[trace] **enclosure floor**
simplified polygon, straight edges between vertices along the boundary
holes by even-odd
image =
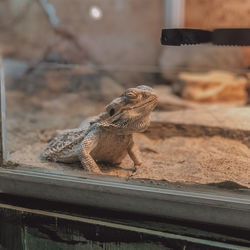
[[[250,148],[238,141],[219,137],[185,137],[181,136],[154,140],[149,138],[143,134],[139,134],[135,136],[135,140],[140,149],[142,154],[143,163],[134,174],[132,171],[133,167],[132,161],[126,157],[119,168],[110,166],[100,166],[102,170],[103,175],[113,175],[123,178],[140,179],[163,180],[171,182],[192,183],[204,184],[230,181],[250,188]],[[93,99],[88,99],[80,94],[76,93],[67,93],[59,95],[54,99],[38,93],[32,96],[25,95],[19,91],[7,91],[7,143],[11,161],[36,166],[37,170],[52,171],[61,174],[78,176],[80,177],[86,174],[80,164],[61,164],[49,162],[43,162],[39,159],[39,155],[46,146],[46,142],[53,134],[58,129],[64,129],[77,127],[84,118],[97,114],[103,111],[105,105],[108,101],[98,102]]]
[[[218,183],[226,181],[230,181],[249,188],[250,186],[250,170],[249,165],[250,149],[240,142],[234,140],[217,137],[202,137],[198,138],[182,137],[174,137],[161,140],[152,140],[142,134],[135,135],[135,140],[141,151],[143,160],[143,164],[139,167],[135,173],[132,173],[133,165],[129,157],[125,158],[120,167],[104,166],[100,166],[102,170],[103,175],[114,175],[122,178],[164,180],[171,182],[175,182],[199,184]],[[42,162],[38,157],[47,144],[41,142],[37,142],[11,154],[11,160],[20,163],[37,166],[49,170],[53,170],[61,174],[83,176],[84,172],[80,164],[61,164],[49,162]]]

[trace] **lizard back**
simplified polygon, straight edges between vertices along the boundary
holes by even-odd
[[[67,130],[61,134],[60,134],[52,139],[48,144],[46,148],[41,155],[42,157],[43,158],[55,161],[60,160],[60,158],[69,157],[71,153],[69,152],[72,151],[72,153],[76,153],[76,148],[84,138],[87,132],[86,128],[77,128],[75,129],[71,129]]]

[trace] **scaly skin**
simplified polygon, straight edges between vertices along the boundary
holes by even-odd
[[[97,164],[98,162],[102,162],[114,164],[120,164],[124,157],[128,154],[134,163],[135,169],[142,163],[139,155],[139,151],[133,140],[133,133],[146,131],[150,123],[150,114],[157,104],[157,96],[150,87],[143,85],[133,88],[129,88],[119,97],[106,106],[106,111],[102,113],[93,120],[80,126],[80,128],[66,130],[50,141],[47,147],[42,154],[42,157],[48,160],[60,162],[69,163],[77,161],[81,161],[82,166],[90,172],[101,173],[100,169]]]

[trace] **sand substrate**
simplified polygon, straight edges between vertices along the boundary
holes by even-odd
[[[250,168],[249,164],[250,150],[248,147],[240,142],[230,139],[226,139],[218,136],[212,137],[202,137],[198,138],[184,137],[175,137],[163,139],[153,140],[142,134],[136,134],[135,140],[140,149],[142,155],[143,163],[134,174],[132,171],[133,167],[132,161],[127,156],[119,167],[109,166],[100,166],[104,175],[112,175],[124,178],[140,179],[163,180],[171,182],[176,182],[196,184],[218,183],[226,181],[230,181],[246,187],[250,187]],[[82,169],[80,164],[64,164],[44,162],[39,159],[39,155],[46,145],[44,142],[37,142],[11,154],[11,161],[39,167],[44,169],[62,174],[78,176],[83,176],[85,171]]]
[[[220,134],[213,136],[216,133],[208,133],[210,137],[206,136],[206,131],[210,131],[207,127],[201,126],[205,132],[203,133],[187,133],[187,131],[194,131],[198,127],[193,125],[195,116],[186,112],[184,117],[184,111],[180,111],[181,115],[171,112],[158,121],[169,122],[171,126],[164,127],[158,126],[149,133],[150,138],[143,134],[139,134],[135,136],[135,140],[141,151],[143,163],[134,174],[132,171],[133,163],[128,157],[124,160],[119,168],[111,166],[100,166],[104,175],[112,175],[124,178],[139,179],[163,180],[171,182],[206,184],[211,183],[217,183],[229,181],[242,185],[246,187],[250,187],[250,149],[244,144],[236,140],[221,137]],[[43,162],[39,159],[39,155],[46,146],[46,142],[53,134],[58,129],[64,129],[76,127],[81,123],[84,118],[97,114],[103,111],[105,105],[108,101],[102,102],[86,98],[87,93],[67,93],[49,97],[45,94],[39,93],[32,95],[26,95],[19,91],[7,91],[7,147],[10,154],[10,160],[19,163],[35,166],[35,170],[53,172],[60,174],[72,175],[81,177],[87,174],[79,164],[63,164],[48,162]],[[211,117],[210,113],[206,112],[197,114],[197,121],[205,123],[204,115],[207,114]],[[225,125],[225,121],[221,123],[220,119],[217,125],[213,123],[209,125],[218,127],[220,124]],[[245,116],[240,121],[244,120],[248,116],[248,112],[244,112]],[[237,125],[244,123],[238,121],[238,116],[236,116]],[[158,134],[166,135],[162,140]],[[192,123],[187,124],[189,116]],[[213,112],[213,116],[218,120],[217,116]],[[181,131],[185,131],[185,137]],[[184,123],[183,127],[178,125]]]

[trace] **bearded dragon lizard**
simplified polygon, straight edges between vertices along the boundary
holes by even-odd
[[[80,161],[83,167],[90,172],[101,173],[101,171],[97,164],[99,162],[115,164],[120,164],[124,158],[128,153],[134,164],[135,170],[142,162],[139,155],[139,151],[133,140],[133,133],[146,131],[150,123],[150,114],[157,104],[157,97],[152,88],[144,85],[133,88],[129,88],[119,97],[115,99],[105,107],[105,112],[102,113],[89,123],[88,126],[81,126],[78,128],[66,130],[51,140],[41,155],[44,158],[51,161],[67,163],[78,161]]]

